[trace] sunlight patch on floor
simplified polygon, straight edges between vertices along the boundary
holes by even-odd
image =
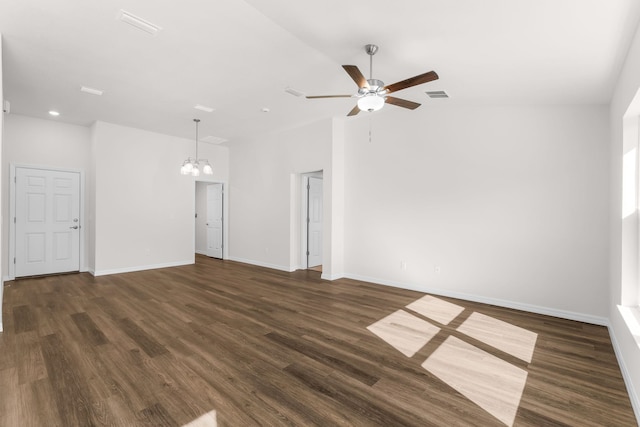
[[[436,335],[441,329],[426,321],[416,317],[402,310],[399,310],[367,327],[367,329],[385,341],[406,356],[411,357]]]
[[[427,295],[425,296],[407,305],[406,307],[430,319],[442,324],[447,325],[459,315],[464,309],[464,307]]]
[[[451,335],[420,365],[425,369],[499,420],[509,426],[513,425],[528,376],[528,372],[455,336]],[[431,322],[446,326],[465,312],[463,307],[429,295],[425,295],[405,307],[430,320],[426,320],[400,309],[366,328],[408,357],[412,357],[432,339],[442,329]],[[533,357],[538,335],[531,331],[477,312],[472,312],[455,331],[461,333],[461,338],[469,337],[482,342],[498,350],[530,363]]]
[[[512,426],[518,409],[519,404],[527,379],[527,372],[509,363],[455,337],[449,336],[422,365],[423,367],[508,426]]]
[[[183,427],[217,427],[217,420],[216,411],[212,410],[198,418],[189,423],[182,426]]]
[[[511,355],[527,362],[531,362],[538,334],[511,324],[480,313],[475,312],[470,315],[458,329],[458,331],[494,347]]]

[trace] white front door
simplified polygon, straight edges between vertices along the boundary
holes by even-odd
[[[207,219],[206,223],[207,231],[207,256],[223,259],[223,184],[209,184],[207,187]]]
[[[76,271],[80,270],[80,174],[76,172],[69,172],[27,168],[16,168],[15,233],[15,276],[18,277]]]
[[[310,177],[308,187],[308,207],[307,211],[308,219],[308,243],[307,250],[308,257],[307,268],[322,265],[322,229],[323,221],[322,217],[323,205],[323,182],[321,178]]]

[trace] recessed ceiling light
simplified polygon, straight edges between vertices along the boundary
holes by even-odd
[[[101,90],[88,87],[82,86],[80,90],[83,92],[99,96],[103,95],[104,91]]]
[[[162,28],[158,26],[132,14],[121,9],[117,17],[122,21],[139,29],[152,35],[155,35]]]
[[[48,115],[55,116],[59,116],[60,114],[59,112],[52,110],[48,112],[50,114]]]
[[[260,110],[265,113],[269,113],[270,111],[270,109],[266,107],[264,107]]]
[[[194,108],[202,111],[210,113],[214,111],[214,108],[213,108],[206,106],[198,104],[199,105],[194,106]]]

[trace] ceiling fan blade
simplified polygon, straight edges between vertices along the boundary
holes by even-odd
[[[401,107],[406,108],[413,110],[419,107],[421,104],[411,101],[394,97],[388,96],[385,98],[385,102],[391,104]]]
[[[438,79],[439,77],[435,71],[431,71],[390,85],[385,86],[384,89],[389,93],[397,91],[425,83]]]
[[[307,99],[330,98],[349,98],[353,96],[351,95],[325,95],[323,96],[306,96]]]
[[[343,68],[355,82],[359,88],[369,88],[369,84],[368,84],[367,80],[358,68],[357,66],[353,65],[342,65]]]
[[[348,116],[353,116],[357,115],[360,111],[360,110],[357,104],[347,115]]]

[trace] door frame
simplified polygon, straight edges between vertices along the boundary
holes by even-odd
[[[10,163],[9,200],[9,215],[8,222],[9,226],[8,263],[8,275],[4,280],[15,280],[15,266],[14,259],[16,255],[16,225],[14,220],[16,213],[16,169],[21,168],[45,170],[49,171],[60,172],[79,173],[79,199],[80,203],[79,234],[79,271],[84,272],[88,271],[85,261],[85,232],[86,228],[85,219],[85,175],[83,170],[76,169],[37,165],[16,163]]]
[[[323,185],[324,187],[323,170],[311,172],[301,174],[301,198],[300,202],[301,210],[300,223],[301,227],[300,234],[300,261],[301,269],[308,269],[308,258],[307,254],[308,244],[308,226],[307,222],[308,210],[308,189],[307,187],[310,177],[313,177],[323,179]],[[324,211],[323,213],[323,251],[324,249]],[[323,205],[324,203],[324,190],[323,192]]]
[[[194,256],[195,258],[196,238],[195,218],[196,210],[196,199],[197,183],[200,182],[206,184],[222,184],[222,196],[223,210],[222,214],[223,228],[222,226],[223,237],[222,260],[226,260],[229,259],[228,244],[229,230],[228,226],[229,220],[229,205],[228,201],[229,195],[229,186],[227,182],[222,180],[209,179],[201,176],[194,179],[193,194],[193,212],[192,216],[193,222],[193,242]]]

